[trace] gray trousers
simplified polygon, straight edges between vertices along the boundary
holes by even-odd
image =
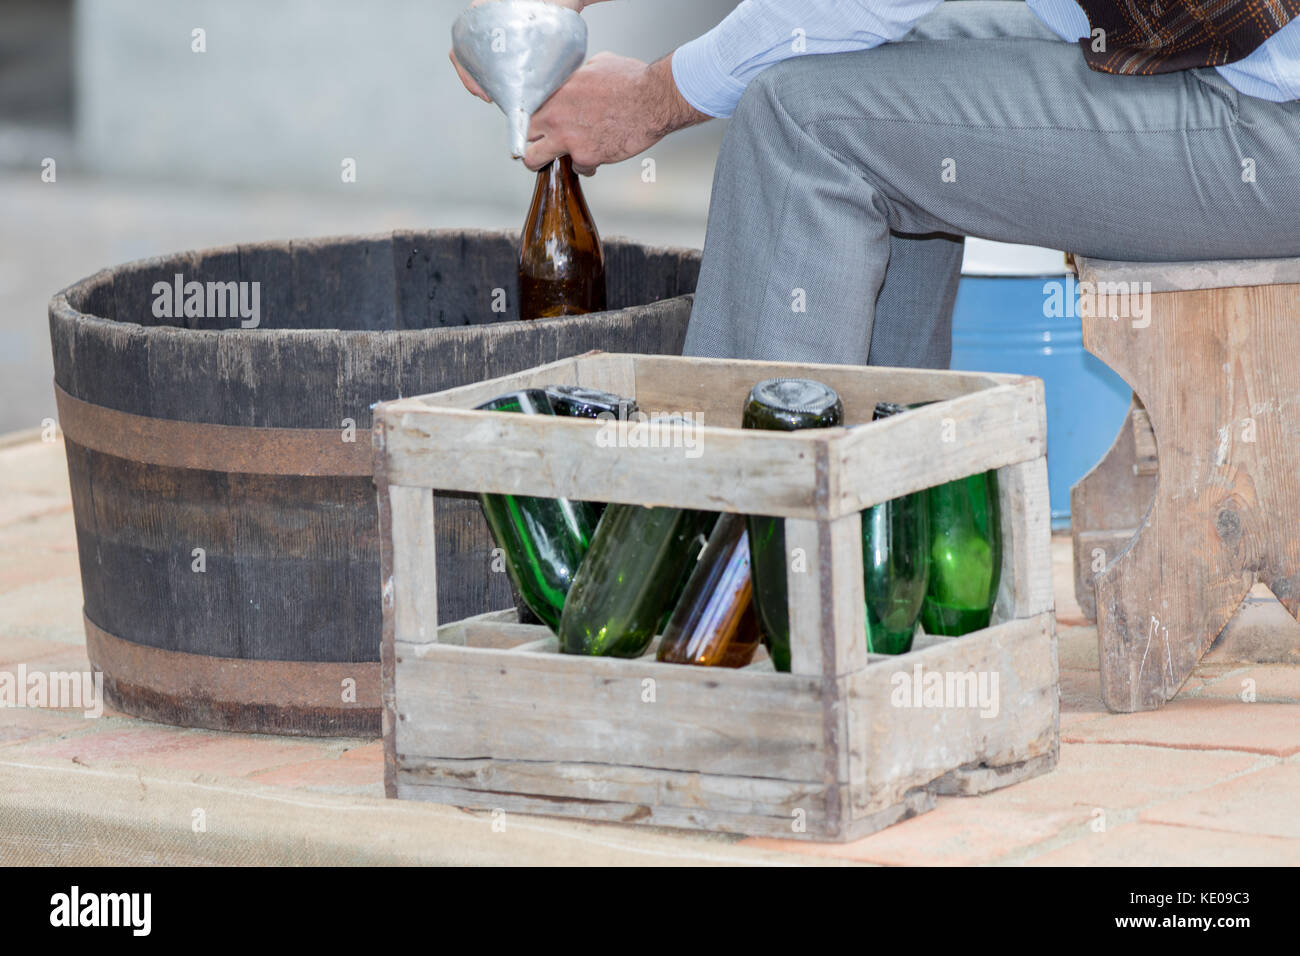
[[[946,368],[951,353],[951,317],[965,236],[1032,244],[1109,259],[1176,260],[1300,255],[1300,101],[1276,104],[1239,94],[1211,69],[1137,78],[1105,75],[1088,70],[1079,47],[1059,40],[1021,2],[973,0],[942,4],[903,40],[863,52],[799,57],[771,67],[751,82],[726,133],[714,181],[703,264],[685,346],[687,355]]]

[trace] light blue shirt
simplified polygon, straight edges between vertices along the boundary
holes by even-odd
[[[941,0],[744,0],[722,23],[704,35],[680,47],[673,55],[673,77],[682,96],[697,110],[716,117],[731,116],[749,81],[765,68],[792,56],[865,50],[904,37],[918,20],[937,6]],[[1300,99],[1300,18],[1296,18],[1244,59],[1216,69],[1240,93],[1276,102]],[[1045,25],[1064,40],[1073,42],[1090,34],[1088,19],[1076,0],[1028,0],[1028,5]]]

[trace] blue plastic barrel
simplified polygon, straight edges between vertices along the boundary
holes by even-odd
[[[1120,377],[1083,348],[1077,307],[1046,308],[1052,283],[1063,283],[1058,289],[1070,291],[1062,252],[969,239],[954,313],[952,369],[1037,375],[1044,381],[1048,424],[1048,467],[1053,528],[1069,527],[1070,487],[1097,462],[1113,441],[1128,408],[1131,391]]]

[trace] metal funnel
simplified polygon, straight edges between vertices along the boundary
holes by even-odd
[[[507,116],[510,126],[512,155],[517,158],[525,154],[530,117],[585,60],[587,45],[587,26],[579,14],[567,8],[538,0],[496,0],[466,9],[456,20],[452,29],[453,47],[457,60]]]

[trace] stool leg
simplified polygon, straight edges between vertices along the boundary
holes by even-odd
[[[1095,574],[1127,546],[1151,505],[1155,489],[1155,476],[1139,465],[1134,436],[1134,416],[1139,413],[1145,421],[1146,411],[1140,400],[1134,395],[1128,412],[1109,450],[1071,489],[1071,526],[1075,592],[1076,600],[1085,618],[1096,621]]]
[[[1085,309],[1085,347],[1116,369],[1144,400],[1158,448],[1160,464],[1154,501],[1128,546],[1095,576],[1103,698],[1117,712],[1157,708],[1176,693],[1257,580],[1265,581],[1293,615],[1300,604],[1300,433],[1300,389],[1291,366],[1300,340],[1300,285],[1161,293],[1150,296],[1145,319],[1112,318],[1106,308]]]

